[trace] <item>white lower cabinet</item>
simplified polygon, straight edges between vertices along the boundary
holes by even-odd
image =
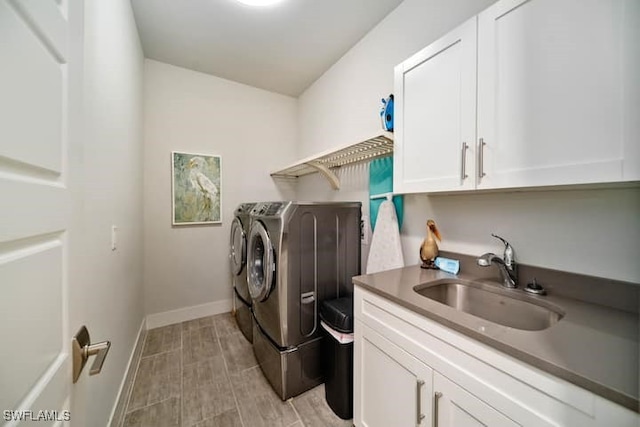
[[[377,427],[421,425],[431,425],[426,420],[430,420],[432,415],[432,369],[370,329],[363,325],[355,330],[356,339],[359,343],[356,355],[360,369],[355,373],[359,385],[354,393],[359,397],[355,400],[362,405],[355,408],[355,418],[359,420],[358,425],[370,427]]]
[[[355,334],[356,344],[355,359],[359,368],[355,372],[356,395],[355,420],[356,425],[370,427],[407,426],[461,427],[484,426],[494,426],[505,427],[518,425],[478,398],[465,390],[380,335],[366,325],[358,324]]]
[[[354,294],[355,334],[354,357],[354,425],[358,427],[388,427],[417,426],[421,427],[512,426],[570,426],[593,427],[597,426],[640,427],[640,415],[562,379],[549,374],[446,327],[388,300],[356,286]]]

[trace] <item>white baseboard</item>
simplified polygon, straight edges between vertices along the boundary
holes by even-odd
[[[232,299],[217,301],[208,303],[164,312],[151,314],[146,317],[146,324],[148,329],[152,329],[204,317],[223,313],[230,312],[232,308]]]
[[[120,426],[124,415],[129,394],[133,385],[133,377],[139,359],[141,355],[147,328],[146,323],[146,318],[143,318],[133,347],[121,382],[114,406],[113,406],[108,425],[114,427]]]

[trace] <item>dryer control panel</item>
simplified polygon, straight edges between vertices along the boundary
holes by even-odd
[[[236,209],[235,214],[236,216],[244,214],[249,215],[252,210],[256,205],[256,203],[241,203]]]
[[[283,202],[267,202],[265,203],[259,203],[251,210],[251,215],[256,216],[276,216],[282,211],[284,204]]]

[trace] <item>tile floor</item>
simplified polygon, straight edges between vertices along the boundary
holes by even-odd
[[[272,390],[256,362],[251,346],[242,335],[230,313],[226,313],[151,330],[147,334],[124,417],[123,427],[277,427],[332,427],[352,426],[352,422],[339,419],[326,404],[322,385],[283,403]]]

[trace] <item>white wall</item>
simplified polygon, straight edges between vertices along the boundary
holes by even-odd
[[[142,296],[142,102],[143,55],[129,0],[114,0],[109,2],[85,1],[84,92],[81,174],[84,178],[79,184],[82,190],[79,196],[82,205],[77,227],[80,236],[73,261],[70,296],[72,318],[70,327],[76,329],[84,323],[88,327],[92,341],[111,340],[112,346],[100,375],[89,377],[87,367],[73,390],[74,401],[72,409],[73,425],[96,426],[107,426],[144,314]],[[112,251],[110,232],[113,224],[119,228],[117,251]]]
[[[319,79],[299,97],[300,140],[297,155],[304,157],[335,146],[364,140],[380,131],[379,112],[382,98],[386,98],[393,90],[393,67],[457,25],[481,11],[496,0],[405,0],[373,29],[353,48],[348,52]]]
[[[418,248],[425,234],[425,223],[428,218],[435,219],[443,235],[442,249],[477,255],[489,250],[502,254],[502,247],[489,236],[492,231],[511,241],[520,262],[539,266],[640,283],[640,189],[585,190],[468,194],[445,196],[405,195],[405,220],[401,231],[406,265],[418,263]],[[406,0],[388,16],[305,92],[299,98],[300,136],[298,155],[302,157],[339,145],[360,141],[378,132],[380,99],[393,92],[393,67],[440,36],[488,6],[494,0],[428,0]],[[348,191],[335,192],[317,175],[299,179],[298,197],[306,199],[361,200],[368,210],[368,174],[366,166],[349,167],[339,173],[348,180]]]
[[[144,272],[145,304],[147,315],[218,302],[228,303],[232,295],[228,262],[228,243],[233,211],[240,202],[293,198],[293,190],[277,186],[268,174],[279,167],[293,162],[297,129],[297,101],[293,98],[257,89],[230,81],[151,60],[145,60],[144,222]],[[218,155],[222,155],[222,225],[171,226],[171,150]]]

